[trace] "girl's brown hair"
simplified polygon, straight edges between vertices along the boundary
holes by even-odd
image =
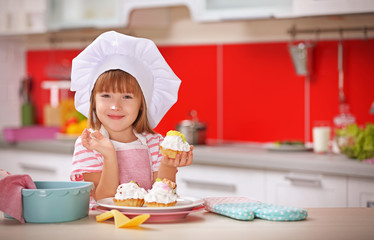
[[[105,92],[126,93],[132,93],[135,97],[139,97],[141,99],[141,103],[138,116],[133,125],[134,130],[139,133],[145,132],[150,133],[155,133],[150,126],[147,115],[147,108],[145,100],[141,89],[137,81],[133,76],[126,72],[118,69],[114,70],[109,70],[101,74],[98,78],[92,91],[91,96],[90,102],[89,121],[89,126],[94,129],[99,130],[102,124],[98,118],[96,112],[96,104],[95,97],[97,93]]]

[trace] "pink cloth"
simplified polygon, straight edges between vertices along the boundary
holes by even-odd
[[[34,183],[29,175],[10,175],[0,180],[0,210],[6,214],[16,219],[22,223],[25,223],[23,216],[22,198],[22,194],[21,190],[24,188],[29,189],[36,189],[35,183]]]

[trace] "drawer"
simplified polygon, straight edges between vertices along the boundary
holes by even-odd
[[[1,153],[2,159],[2,165],[7,167],[3,168],[13,174],[28,174],[35,181],[70,181],[70,173],[72,165],[72,156],[65,154],[45,153],[33,151],[6,150]]]
[[[363,178],[349,177],[348,180],[348,207],[374,207],[374,179],[372,178]]]
[[[191,165],[191,166],[180,168],[178,169],[177,178],[178,194],[184,196],[191,196],[200,198],[218,196],[244,196],[263,201],[264,199],[264,171],[259,170],[225,167],[198,165]]]
[[[266,199],[268,203],[271,203],[296,207],[347,207],[347,178],[339,176],[328,176],[316,173],[294,172],[267,171],[266,174]]]

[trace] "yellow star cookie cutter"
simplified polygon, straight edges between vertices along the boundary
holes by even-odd
[[[102,222],[111,218],[114,217],[115,226],[118,228],[134,227],[138,227],[138,226],[146,221],[150,216],[149,214],[145,214],[139,215],[131,219],[117,210],[113,210],[106,212],[96,216],[96,221],[98,222]]]

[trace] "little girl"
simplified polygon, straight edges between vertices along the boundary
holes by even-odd
[[[172,105],[176,102],[180,81],[167,64],[152,41],[128,36],[113,31],[102,34],[73,60],[71,86],[71,91],[76,91],[75,98],[76,109],[89,118],[90,130],[86,129],[76,141],[73,159],[73,168],[71,174],[71,181],[92,181],[95,186],[91,194],[95,200],[114,196],[118,185],[132,180],[139,183],[144,189],[150,189],[156,178],[167,178],[175,182],[177,167],[187,166],[191,164],[193,160],[192,145],[190,152],[178,155],[174,160],[160,154],[159,145],[163,140],[162,136],[154,132],[153,130]]]

